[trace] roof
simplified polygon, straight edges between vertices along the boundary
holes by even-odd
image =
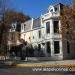
[[[25,27],[25,31],[27,31],[31,30],[32,22],[32,20],[29,20],[24,23]]]
[[[33,27],[32,28],[34,29],[42,27],[41,26],[41,21],[40,17],[33,20]]]

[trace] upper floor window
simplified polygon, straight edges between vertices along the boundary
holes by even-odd
[[[58,10],[57,6],[56,8],[55,6],[55,12],[59,11]]]
[[[21,25],[21,29],[23,30],[23,25]]]
[[[51,9],[50,12],[53,12],[53,9]]]
[[[50,33],[50,22],[46,22],[46,33]]]
[[[24,24],[24,32],[25,30],[26,24]]]
[[[41,37],[41,30],[38,31],[39,37],[40,39]]]
[[[41,49],[41,44],[38,44],[38,51],[42,50]]]
[[[20,32],[21,30],[21,24],[19,22],[16,27],[16,31]]]
[[[54,28],[53,26],[54,30],[54,33],[58,33],[59,31],[59,21],[53,21],[53,24]]]
[[[33,38],[34,40],[34,35]]]

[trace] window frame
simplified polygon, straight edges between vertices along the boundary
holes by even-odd
[[[70,42],[67,41],[67,53],[70,54]]]
[[[50,21],[47,21],[46,24],[46,33],[49,34],[50,32]]]
[[[54,20],[53,23],[53,32],[56,33],[54,34],[59,33],[59,20]],[[57,22],[58,22],[58,24],[54,23]],[[57,26],[56,27],[56,25],[57,25]]]
[[[38,51],[42,50],[41,49],[41,44],[38,44]]]
[[[41,38],[41,30],[39,30],[38,33],[39,38]]]
[[[54,41],[54,54],[60,54],[60,41]],[[56,49],[57,46],[55,46],[55,42],[57,43],[58,42],[58,45],[59,45],[58,48]],[[58,49],[58,50],[57,50]]]
[[[24,24],[24,32],[25,30],[26,24]]]

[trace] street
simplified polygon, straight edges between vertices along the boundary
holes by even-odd
[[[22,62],[21,60],[16,66],[12,66],[10,67],[10,64],[9,67],[8,66],[5,67],[5,66],[4,67],[1,67],[3,65],[1,64],[1,66],[0,66],[0,75],[75,75],[75,65],[74,64],[75,64],[75,60],[63,60],[63,61],[38,61],[38,62],[31,61],[31,62],[30,61],[24,61]],[[71,68],[74,68],[74,71],[50,71],[50,68],[52,69],[52,67],[51,66],[53,66],[53,68],[57,69],[56,68],[59,68],[59,70],[60,70],[62,67],[60,66],[59,65],[63,64],[63,65],[66,65],[66,67],[69,67],[70,66]],[[8,61],[6,61],[6,64],[12,63]],[[73,67],[72,67],[72,65],[69,64],[73,64]],[[58,66],[55,65],[58,64]],[[39,67],[41,65],[41,67]],[[37,65],[35,66],[35,65]],[[64,68],[64,66],[63,67]],[[47,68],[47,67],[49,67]],[[56,67],[55,66],[56,66]],[[58,67],[59,66],[59,67]],[[70,69],[71,70],[71,69]]]
[[[48,72],[42,71],[32,71],[32,68],[25,68],[27,67],[23,68],[17,67],[19,68],[15,67],[17,68],[14,67],[12,68],[0,68],[0,75],[75,75],[75,71],[74,73],[70,72],[54,72],[46,71]]]

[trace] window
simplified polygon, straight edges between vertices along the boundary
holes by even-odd
[[[20,32],[21,30],[21,24],[19,22],[16,27],[16,31]]]
[[[51,9],[50,12],[53,12],[53,9]]]
[[[46,33],[50,33],[50,22],[46,22]]]
[[[39,43],[38,45],[38,51],[42,50],[41,49],[41,45]]]
[[[59,10],[57,9],[59,8],[55,7],[55,12]]]
[[[40,39],[41,37],[41,31],[38,31],[39,37]]]
[[[60,9],[60,14],[63,14],[64,10],[62,4],[60,7],[61,11]]]
[[[46,43],[47,49],[47,53],[51,53],[50,44],[50,42],[48,42]]]
[[[34,40],[34,35],[33,38]]]
[[[67,53],[70,53],[70,44],[67,40]]]
[[[54,53],[56,54],[60,52],[59,49],[59,41],[54,41]]]
[[[54,6],[55,12],[59,12],[59,6],[55,6],[55,8]]]
[[[22,31],[23,29],[23,25],[21,25]]]
[[[53,22],[54,28],[54,33],[58,33],[59,31],[59,21],[55,21]]]
[[[24,32],[25,30],[26,24],[24,24]]]
[[[43,47],[45,44],[46,43],[42,43]]]

